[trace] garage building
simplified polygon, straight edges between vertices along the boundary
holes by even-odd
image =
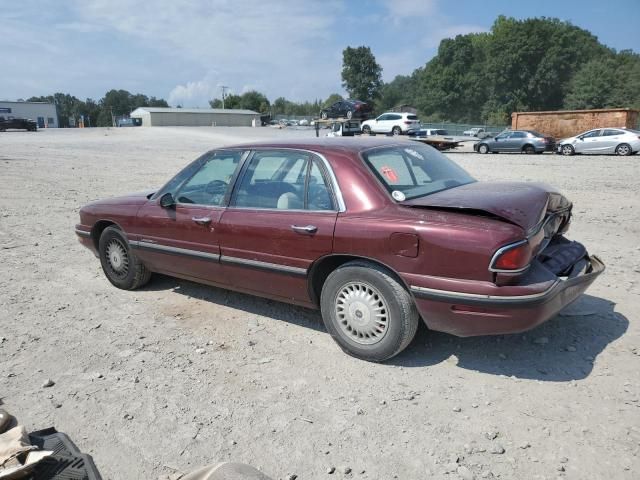
[[[140,107],[131,113],[131,118],[140,118],[142,121],[142,126],[261,126],[260,114],[251,110],[231,109],[196,109],[176,108],[154,107]]]
[[[33,120],[37,122],[39,128],[56,128],[59,126],[56,107],[55,104],[43,102],[7,101],[0,101],[0,116],[7,118],[24,118]]]

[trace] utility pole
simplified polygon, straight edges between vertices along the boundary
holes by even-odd
[[[222,108],[225,109],[225,97],[226,91],[229,87],[228,86],[220,85],[220,87],[222,90]]]

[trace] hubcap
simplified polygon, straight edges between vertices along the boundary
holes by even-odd
[[[347,284],[338,292],[335,302],[335,310],[339,327],[346,336],[356,343],[367,345],[374,344],[382,340],[388,331],[389,317],[388,308],[381,294],[374,287],[362,282],[352,282]]]
[[[127,275],[129,266],[129,261],[126,249],[120,241],[114,239],[107,245],[106,254],[107,262],[111,271],[119,277],[123,277]]]
[[[572,148],[569,146],[564,146],[562,150],[564,155],[571,155],[572,152]]]

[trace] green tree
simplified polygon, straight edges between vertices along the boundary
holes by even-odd
[[[381,78],[382,70],[381,66],[377,63],[375,58],[369,47],[362,46],[355,48],[347,47],[343,52],[342,84],[352,98],[372,103],[377,98],[382,82]]]

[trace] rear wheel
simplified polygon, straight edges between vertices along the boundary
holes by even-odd
[[[571,145],[562,145],[561,150],[561,154],[565,156],[569,156],[574,155],[575,151],[573,146]]]
[[[615,152],[618,155],[623,156],[627,156],[633,154],[632,149],[629,144],[624,143],[626,144],[621,144],[616,147]]]
[[[488,145],[484,144],[482,144],[478,146],[478,152],[482,154],[486,154],[489,153],[489,149]]]
[[[321,296],[321,311],[325,326],[334,339],[346,353],[363,360],[381,362],[396,355],[406,348],[414,337],[417,330],[419,316],[412,298],[405,288],[386,269],[369,262],[355,261],[346,264],[338,268],[329,275],[323,286]]]
[[[532,146],[534,145],[525,145],[522,150],[523,153],[528,154],[534,154],[535,152],[535,148]]]
[[[99,254],[102,267],[105,274],[110,282],[116,287],[127,290],[134,290],[148,283],[152,273],[145,266],[135,255],[131,250],[125,237],[119,229],[113,226],[109,226],[103,231],[99,241]]]
[[[393,136],[398,136],[402,134],[402,131],[400,127],[398,126],[394,126],[396,127],[393,127],[391,132]]]

